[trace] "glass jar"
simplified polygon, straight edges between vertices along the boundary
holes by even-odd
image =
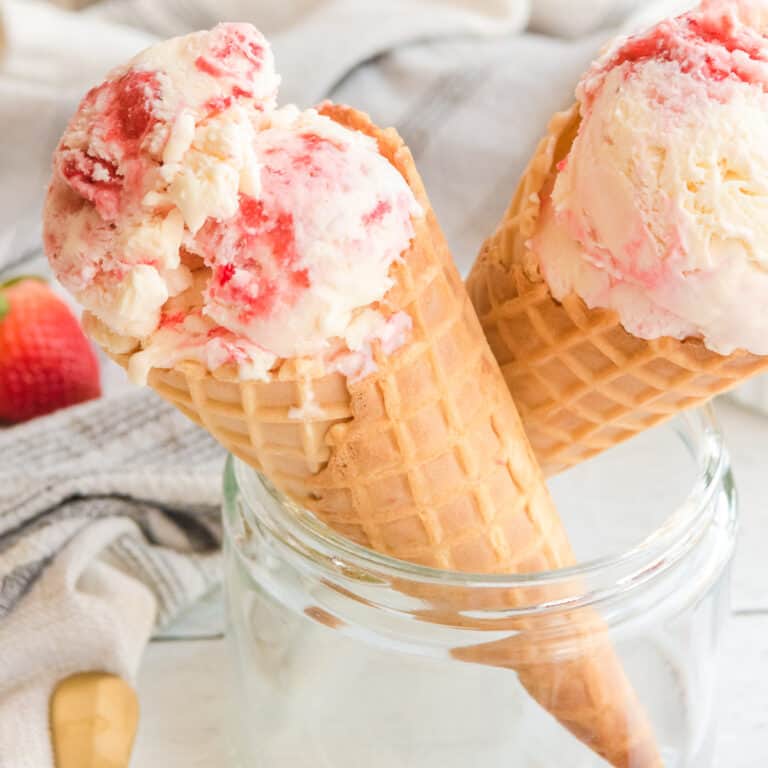
[[[550,486],[581,565],[560,571],[524,576],[484,575],[437,571],[392,559],[352,544],[276,493],[252,468],[230,458],[225,475],[225,562],[234,676],[232,714],[242,768],[597,768],[607,764],[574,737],[530,697],[512,670],[456,660],[455,650],[529,631],[543,615],[548,626],[566,626],[578,612],[597,612],[652,724],[666,768],[711,767],[716,726],[715,687],[717,646],[728,605],[727,575],[735,537],[736,503],[728,459],[710,409],[681,416],[553,479]],[[443,590],[457,611],[433,610]],[[570,647],[565,631],[557,651],[567,659]]]

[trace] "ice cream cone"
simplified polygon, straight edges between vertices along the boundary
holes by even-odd
[[[379,130],[363,115],[347,107],[325,105],[321,111],[343,125],[375,137],[380,150],[404,176],[427,215],[418,221],[410,249],[395,266],[395,284],[387,297],[388,304],[408,312],[414,324],[410,341],[390,356],[375,350],[377,371],[354,383],[339,373],[319,374],[303,360],[285,360],[266,381],[244,381],[226,365],[210,374],[197,362],[183,362],[171,370],[152,369],[148,382],[159,394],[213,434],[227,449],[265,474],[275,485],[346,537],[397,558],[435,567],[474,572],[521,573],[559,568],[574,563],[573,555],[514,406],[449,253],[410,154],[394,130]],[[543,641],[534,648],[518,639],[456,652],[464,660],[516,669],[530,694],[578,737],[615,766],[654,766],[660,764],[649,724],[611,646],[604,625],[592,615],[570,618],[568,656],[555,658],[555,644]],[[99,322],[89,316],[86,321],[99,339]],[[130,354],[112,354],[126,367]]]
[[[541,207],[541,193],[549,192],[558,164],[567,154],[580,124],[576,105],[567,111],[554,115],[496,232],[485,242],[466,283],[484,331],[516,403],[535,453],[547,476],[563,470],[668,419],[684,409],[700,405],[768,366],[768,357],[738,351],[726,356],[710,351],[699,338],[679,340],[668,337],[645,340],[626,332],[614,310],[588,308],[579,296],[571,294],[557,302],[542,275],[538,257],[530,246]]]

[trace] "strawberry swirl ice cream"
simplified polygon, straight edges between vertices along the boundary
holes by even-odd
[[[211,369],[235,363],[242,378],[264,378],[279,359],[309,356],[356,378],[372,369],[371,343],[378,342],[386,353],[405,342],[410,329],[410,316],[387,311],[385,295],[393,283],[389,270],[407,248],[413,233],[412,218],[422,213],[406,181],[378,151],[374,139],[341,126],[316,111],[276,106],[278,78],[267,41],[249,24],[222,24],[211,30],[163,42],[144,51],[86,95],[55,151],[54,170],[46,204],[44,240],[49,260],[59,279],[87,309],[89,331],[114,353],[132,352],[128,373],[143,382],[151,367],[170,367],[184,359],[198,360]]]
[[[542,203],[542,212],[532,246],[540,258],[543,273],[556,299],[575,291],[588,306],[615,309],[627,331],[641,338],[701,338],[710,350],[726,355],[738,349],[768,355],[768,314],[761,309],[768,301],[768,42],[761,31],[762,7],[748,3],[709,2],[696,11],[665,21],[645,33],[619,41],[586,73],[577,90],[581,120],[577,135]]]

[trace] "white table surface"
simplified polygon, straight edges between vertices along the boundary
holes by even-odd
[[[768,556],[768,418],[726,401],[718,403],[718,412],[732,456],[741,499],[742,525],[733,576],[733,617],[725,632],[721,664],[719,704],[721,709],[716,768],[765,768],[768,764]],[[151,642],[139,674],[138,688],[142,712],[141,721],[132,768],[234,768],[235,764],[227,746],[224,718],[227,678],[226,644],[222,638],[196,640]]]

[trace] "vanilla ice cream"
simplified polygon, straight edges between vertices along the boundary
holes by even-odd
[[[422,214],[406,181],[379,152],[374,139],[341,126],[316,111],[276,106],[278,78],[268,43],[256,29],[246,24],[223,24],[211,30],[159,43],[138,55],[86,95],[58,145],[46,206],[44,239],[49,260],[58,277],[90,313],[88,330],[112,351],[134,353],[128,369],[134,379],[144,381],[151,367],[171,367],[182,359],[198,360],[211,369],[235,363],[242,378],[264,378],[279,358],[315,357],[352,377],[364,375],[372,367],[371,344],[375,341],[388,349],[404,342],[410,329],[409,315],[388,311],[384,299],[392,283],[389,270],[407,248],[414,231],[410,217]]]
[[[540,221],[531,245],[540,258],[542,271],[556,299],[575,291],[588,306],[615,309],[627,331],[643,339],[701,337],[709,349],[726,355],[740,348],[758,354],[768,354],[768,188],[768,42],[758,29],[759,13],[750,14],[748,3],[709,2],[702,9],[662,22],[648,32],[616,42],[588,72],[577,89],[581,120],[577,137],[561,163],[551,191],[545,190]]]

